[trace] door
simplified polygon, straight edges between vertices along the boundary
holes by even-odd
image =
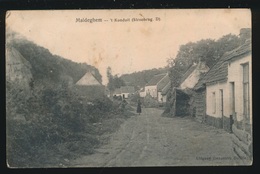
[[[223,105],[223,89],[220,89],[220,112],[222,120],[222,128],[224,128],[224,117],[223,108],[224,110]]]

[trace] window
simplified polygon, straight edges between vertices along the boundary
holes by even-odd
[[[216,95],[214,91],[212,94],[212,113],[215,114],[216,112]]]
[[[243,112],[245,119],[249,119],[250,109],[250,105],[249,88],[249,64],[247,63],[242,65],[243,69]]]

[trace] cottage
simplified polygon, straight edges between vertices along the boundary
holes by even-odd
[[[252,95],[252,76],[251,72],[252,68],[251,57],[251,40],[247,40],[246,43],[236,49],[226,53],[224,55],[213,67],[206,76],[207,76],[205,81],[206,85],[206,121],[207,123],[234,133],[233,139],[235,151],[241,156],[245,155],[252,156],[252,139],[251,135],[252,127],[252,107],[251,103]]]
[[[97,79],[93,74],[95,73],[88,72],[78,81],[77,81],[75,86],[77,90],[77,91],[81,93],[82,97],[94,98],[98,98],[104,95],[105,95],[105,88]]]
[[[123,86],[119,89],[121,89],[121,93],[122,97],[127,99],[128,98],[135,93],[135,88],[132,86]]]
[[[173,98],[174,98],[173,109],[174,113],[172,114],[178,116],[183,116],[188,115],[195,116],[196,111],[196,107],[195,100],[202,96],[197,95],[193,90],[193,89],[196,85],[209,70],[209,68],[204,61],[200,61],[198,62],[200,63],[191,65],[181,79],[179,87],[174,89]]]
[[[146,84],[145,89],[145,95],[150,95],[154,98],[159,102],[162,103],[162,102],[166,102],[166,95],[169,89],[170,81],[170,79],[167,73],[163,73],[165,74],[160,74],[156,75]]]
[[[229,62],[228,69],[228,84],[230,92],[229,95],[229,113],[234,121],[231,131],[234,133],[232,137],[233,143],[233,148],[238,155],[238,156],[243,158],[247,156],[247,157],[252,158],[252,99],[252,68],[251,45],[251,40],[247,40],[245,44],[232,52],[229,58],[225,59]]]
[[[129,98],[129,97],[135,93],[135,88],[132,86],[122,86],[122,87],[115,89],[113,96],[118,96],[116,97],[120,96],[125,99]]]
[[[91,72],[87,72],[76,84],[76,85],[83,86],[102,86],[102,85],[95,77]]]

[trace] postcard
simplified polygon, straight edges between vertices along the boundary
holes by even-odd
[[[6,12],[6,124],[7,166],[11,168],[120,167],[191,166],[223,166],[252,165],[253,153],[252,124],[253,120],[252,105],[252,66],[251,31],[251,9],[133,9],[129,10],[13,10]]]

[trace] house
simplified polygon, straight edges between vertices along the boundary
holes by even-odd
[[[246,43],[235,49],[229,52],[225,53],[221,59],[216,63],[206,76],[205,80],[206,88],[206,122],[214,126],[234,133],[232,137],[235,152],[241,157],[247,156],[252,157],[252,105],[251,101],[252,97],[252,74],[251,45],[251,40],[247,40]]]
[[[113,96],[118,96],[116,97],[121,96],[123,98],[127,99],[128,98],[135,93],[135,88],[132,86],[121,86],[120,88],[116,88],[113,94]]]
[[[96,78],[93,74],[94,73],[88,72],[77,82],[76,81],[76,85],[83,86],[102,86],[102,85]]]
[[[168,89],[169,91],[169,88],[165,86],[170,85],[170,79],[168,75],[168,73],[163,73],[165,74],[160,74],[156,75],[146,84],[145,89],[145,95],[149,94],[150,95],[159,102],[165,102],[166,100],[166,95],[168,91],[165,90]],[[162,95],[162,93],[163,89],[164,91]]]
[[[196,115],[196,105],[195,101],[197,101],[196,99],[201,98],[201,96],[197,95],[196,94],[193,90],[193,89],[196,85],[209,70],[209,68],[204,61],[200,61],[198,62],[200,63],[191,65],[182,77],[179,86],[176,88],[174,88],[173,97],[174,102],[173,103],[173,116],[185,116],[189,115],[194,116]],[[202,102],[200,101],[198,101],[198,102]]]
[[[81,92],[81,96],[94,99],[92,98],[99,98],[104,95],[105,95],[105,88],[94,75],[94,73],[90,72],[86,72],[84,76],[78,81],[76,82],[75,87],[80,94]]]
[[[135,88],[132,86],[123,86],[119,89],[121,89],[121,93],[122,97],[127,99],[128,98],[135,93]]]

